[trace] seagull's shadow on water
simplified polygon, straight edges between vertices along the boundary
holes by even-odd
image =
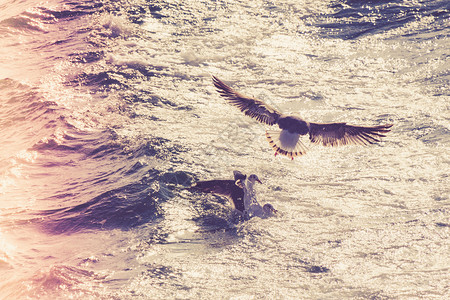
[[[237,234],[238,225],[242,223],[244,220],[240,214],[228,207],[228,200],[212,195],[207,195],[206,197],[194,198],[191,200],[193,203],[192,209],[194,212],[195,217],[193,219],[200,228],[198,232],[210,233],[221,232],[226,232],[232,234]]]

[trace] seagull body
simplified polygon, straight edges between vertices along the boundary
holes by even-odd
[[[242,213],[245,211],[244,198],[244,190],[242,186],[247,176],[238,171],[234,171],[234,180],[218,180],[200,181],[195,184],[192,188],[194,190],[224,196],[231,200],[233,207]]]
[[[244,197],[245,213],[249,219],[256,216],[262,218],[266,218],[274,215],[277,211],[272,205],[268,203],[263,206],[259,204],[256,198],[256,193],[253,187],[256,182],[262,183],[261,182],[256,175],[252,174],[248,178],[243,186],[244,192]]]
[[[219,93],[223,97],[231,104],[239,108],[244,114],[253,118],[262,123],[269,125],[278,125],[281,131],[266,131],[266,138],[271,146],[275,151],[275,156],[279,153],[292,159],[297,156],[302,155],[306,153],[306,148],[300,140],[300,136],[309,134],[309,138],[312,143],[321,144],[324,146],[335,146],[351,144],[367,145],[380,141],[380,138],[386,136],[383,134],[389,132],[392,125],[381,125],[369,127],[361,126],[354,126],[343,123],[318,123],[308,122],[296,116],[285,115],[279,112],[274,108],[257,99],[245,96],[237,92],[217,78],[213,76],[213,82]]]
[[[245,210],[248,211],[252,204],[256,202],[257,203],[256,197],[256,193],[253,187],[256,181],[257,182],[261,183],[261,182],[256,175],[253,174],[249,176],[247,180],[243,180],[242,182],[242,186],[244,193],[244,197],[243,199]]]
[[[193,190],[221,195],[230,199],[235,209],[237,209],[242,215],[250,217],[257,216],[263,218],[271,216],[277,212],[271,204],[267,204],[263,207],[256,201],[256,194],[253,187],[256,182],[261,183],[257,176],[253,174],[248,177],[240,172],[238,171],[234,171],[234,180],[221,180],[199,181],[192,188]]]

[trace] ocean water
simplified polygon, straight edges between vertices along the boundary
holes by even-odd
[[[89,0],[57,1],[5,0],[0,2],[0,273],[0,299],[445,299],[450,297],[450,67],[449,58],[450,6],[448,1],[402,1],[301,0],[263,1]],[[361,125],[393,124],[392,130],[382,142],[374,145],[327,148],[308,144],[309,152],[293,161],[274,155],[264,137],[265,127],[227,104],[214,89],[210,75],[217,76],[237,90],[313,122],[341,121]],[[261,203],[271,202],[280,212],[277,217],[237,222],[224,198],[190,192],[187,188],[197,180],[231,178],[233,170],[257,174],[264,184],[255,187]]]

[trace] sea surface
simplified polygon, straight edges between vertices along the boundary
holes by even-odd
[[[363,0],[284,0],[276,1],[208,0],[80,0],[66,1],[2,0],[0,10],[0,299],[450,299],[450,1]],[[212,86],[212,74],[239,91],[262,100],[285,113],[296,114],[312,122],[345,122],[358,125],[393,124],[392,130],[380,144],[331,148],[311,145],[305,137],[308,153],[294,160],[274,155],[264,136],[266,127],[225,102]],[[199,180],[232,178],[233,170],[257,174],[263,183],[255,187],[260,204],[271,202],[280,213],[275,217],[238,222],[225,198],[191,192],[188,187]]]

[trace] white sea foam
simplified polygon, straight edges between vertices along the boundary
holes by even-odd
[[[174,1],[106,1],[36,4],[27,1],[0,7],[11,19],[32,8],[41,12],[39,22],[45,25],[45,31],[24,32],[12,37],[1,18],[0,93],[0,135],[3,145],[0,154],[0,298],[207,298],[403,298],[407,297],[448,298],[449,266],[448,256],[449,226],[449,140],[447,55],[446,12],[440,1],[414,2],[399,7],[398,2],[352,1],[343,2],[317,1]],[[346,121],[357,125],[394,124],[382,142],[365,147],[355,146],[332,148],[310,145],[307,154],[292,161],[274,156],[264,136],[264,127],[227,103],[214,89],[210,75],[215,75],[243,94],[254,96],[279,109],[316,122]],[[194,194],[185,188],[197,180],[231,178],[233,170],[257,174],[264,184],[255,187],[259,202],[272,203],[279,212],[279,217],[236,223],[225,200],[216,196]]]

